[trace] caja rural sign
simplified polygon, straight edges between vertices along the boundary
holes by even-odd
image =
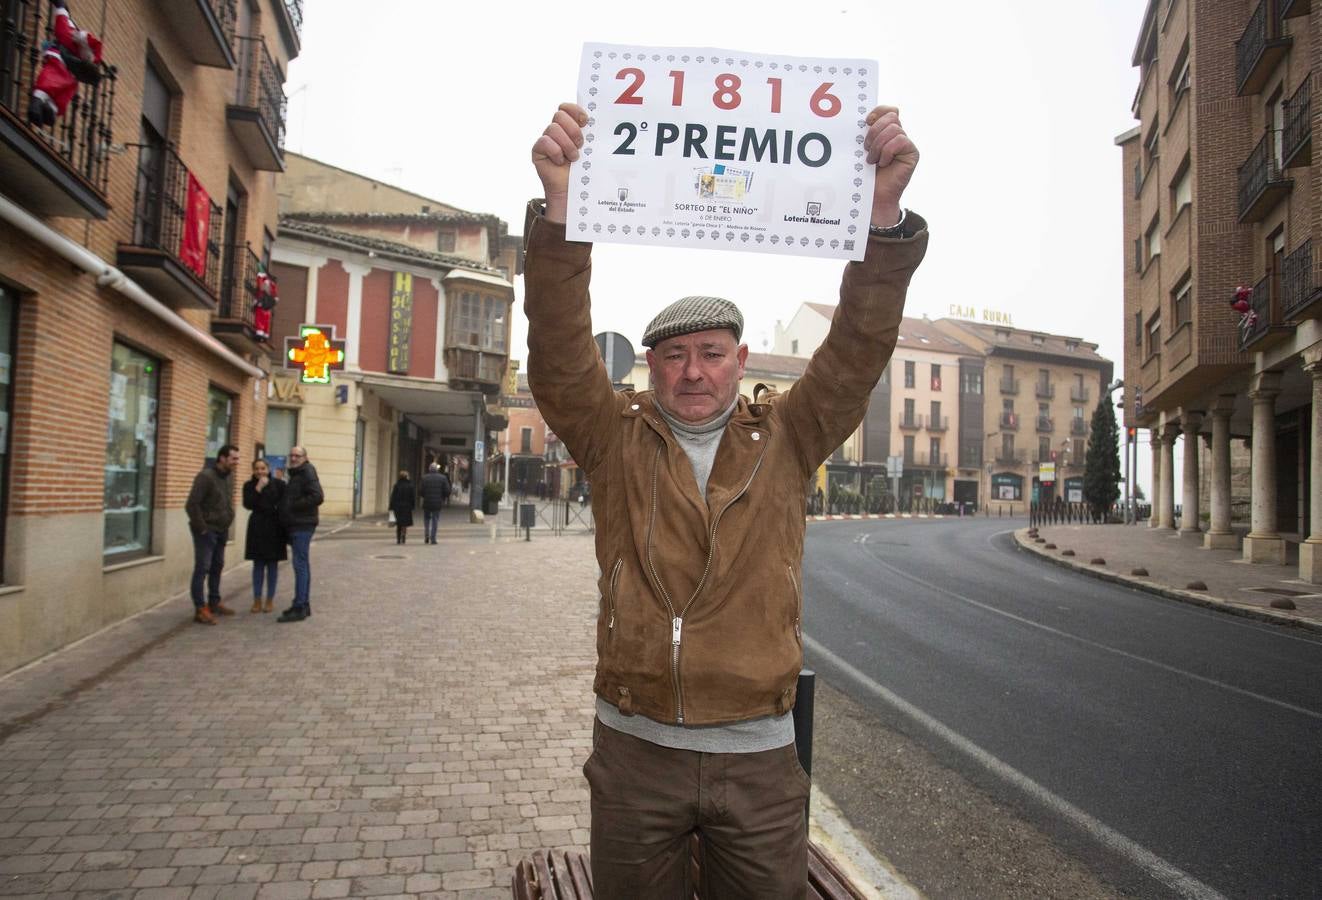
[[[774,56],[705,48],[669,48],[586,43],[580,70],[578,100],[589,112],[583,152],[572,169],[567,233],[571,239],[788,253],[859,260],[865,255],[875,170],[865,162],[866,115],[876,104],[875,61]]]

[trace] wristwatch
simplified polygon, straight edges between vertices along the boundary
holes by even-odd
[[[894,225],[888,226],[869,225],[869,235],[882,238],[897,238],[907,236],[904,227],[907,216],[907,210],[902,208],[900,218]]]

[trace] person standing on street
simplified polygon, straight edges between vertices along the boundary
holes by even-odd
[[[224,567],[224,551],[234,514],[232,485],[229,477],[239,460],[239,451],[234,445],[226,444],[219,449],[214,464],[206,466],[196,475],[185,505],[194,547],[194,563],[190,584],[190,592],[195,610],[194,621],[200,624],[215,625],[217,615],[233,615],[233,610],[222,603],[220,591],[221,574]]]
[[[429,471],[422,478],[420,484],[424,522],[424,543],[435,544],[440,515],[450,492],[450,484],[446,475],[442,472],[438,463],[434,462],[429,465]]]
[[[689,847],[692,834],[701,835],[700,897],[782,900],[807,896],[806,806],[811,783],[797,761],[792,714],[803,656],[801,579],[807,490],[814,472],[862,422],[870,396],[896,345],[909,280],[924,256],[928,235],[925,221],[899,204],[919,157],[892,107],[877,107],[867,115],[861,162],[876,168],[865,260],[846,264],[831,329],[799,380],[782,395],[760,384],[751,400],[738,393],[748,353],[740,310],[729,300],[705,296],[682,298],[657,314],[642,335],[654,390],[615,390],[594,344],[589,295],[594,246],[566,237],[570,163],[579,157],[588,111],[569,102],[560,106],[530,154],[545,191],[545,204],[530,204],[526,234],[525,308],[528,319],[528,379],[537,407],[592,483],[596,552],[600,569],[593,749],[583,769],[590,787],[592,876],[596,895],[611,900],[677,900],[691,896]],[[747,255],[743,265],[757,268],[762,257]]]
[[[319,521],[318,508],[325,499],[315,467],[309,462],[305,448],[295,446],[290,449],[288,457],[289,478],[280,507],[280,521],[285,530],[291,551],[295,580],[295,593],[292,605],[277,618],[280,623],[299,622],[311,616],[310,601],[310,544]]]
[[[287,558],[285,534],[279,518],[279,509],[286,487],[284,482],[271,477],[269,466],[264,458],[253,462],[253,475],[243,486],[243,506],[251,511],[248,522],[245,543],[245,558],[253,562],[253,602],[250,613],[272,612],[277,583],[279,562]]]
[[[401,470],[397,481],[393,487],[389,501],[389,508],[394,517],[396,529],[396,544],[406,544],[407,530],[413,523],[413,513],[416,502],[416,491],[406,470]]]

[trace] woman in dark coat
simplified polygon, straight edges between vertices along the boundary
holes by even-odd
[[[395,518],[397,544],[405,544],[407,530],[413,523],[413,512],[416,501],[416,495],[415,486],[410,482],[408,471],[400,471],[398,480],[392,490],[389,502],[389,507]]]
[[[285,531],[280,522],[278,510],[286,488],[285,482],[271,477],[268,463],[263,458],[253,462],[253,477],[243,485],[242,500],[244,507],[250,510],[245,543],[245,559],[253,560],[253,602],[250,613],[271,612],[277,586],[278,564],[287,558]],[[263,582],[266,589],[263,603]]]

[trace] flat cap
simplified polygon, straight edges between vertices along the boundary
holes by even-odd
[[[734,303],[723,298],[706,296],[689,296],[676,301],[656,316],[646,328],[642,341],[644,346],[652,348],[665,339],[685,334],[716,329],[730,329],[734,334],[737,341],[742,337],[743,316]]]

